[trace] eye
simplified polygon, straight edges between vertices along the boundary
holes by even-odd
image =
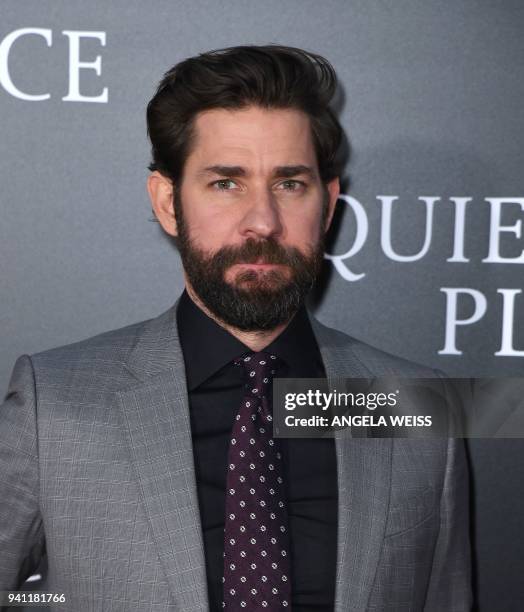
[[[293,192],[305,188],[305,184],[301,181],[296,180],[292,179],[289,179],[282,182],[278,185],[279,188],[284,190]]]
[[[221,180],[213,181],[212,186],[216,189],[222,191],[227,191],[233,189],[236,185],[236,183],[231,179],[219,179]]]

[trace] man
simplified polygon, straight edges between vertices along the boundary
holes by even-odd
[[[148,128],[154,155],[147,187],[157,219],[179,248],[184,268],[186,290],[175,306],[157,318],[18,361],[0,417],[1,589],[17,589],[46,551],[49,569],[45,591],[64,593],[68,610],[283,610],[338,611],[391,610],[464,611],[470,606],[466,467],[462,445],[455,440],[359,439],[343,434],[331,439],[277,439],[271,434],[271,385],[273,377],[366,377],[393,374],[424,376],[435,374],[381,352],[322,325],[309,316],[303,305],[322,263],[324,236],[330,224],[339,192],[337,153],[342,129],[328,105],[337,86],[334,71],[325,59],[298,49],[272,46],[228,48],[186,60],[167,72],[148,108]]]

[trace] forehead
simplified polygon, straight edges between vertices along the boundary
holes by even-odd
[[[193,143],[186,164],[186,169],[204,164],[214,163],[238,165],[251,165],[260,167],[293,164],[302,164],[316,167],[316,157],[311,133],[309,117],[303,112],[295,109],[265,109],[258,107],[249,107],[242,109],[215,109],[199,113],[195,118]]]

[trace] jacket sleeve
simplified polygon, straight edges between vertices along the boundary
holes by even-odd
[[[0,590],[16,590],[36,568],[44,552],[44,536],[42,520],[39,508],[39,481],[38,448],[36,421],[36,395],[34,374],[31,359],[27,356],[22,356],[16,362],[4,403],[0,405]]]
[[[424,610],[428,612],[467,612],[472,607],[469,526],[468,472],[463,439],[448,438],[447,462],[440,507],[440,530],[434,554],[431,575]]]

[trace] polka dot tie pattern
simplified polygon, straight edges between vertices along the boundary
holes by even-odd
[[[244,397],[232,429],[228,458],[224,547],[223,606],[228,611],[248,610],[278,611],[291,609],[291,594],[288,520],[284,488],[282,457],[278,439],[272,439],[272,382],[281,361],[275,355],[259,352],[240,357],[234,362],[245,371]]]

